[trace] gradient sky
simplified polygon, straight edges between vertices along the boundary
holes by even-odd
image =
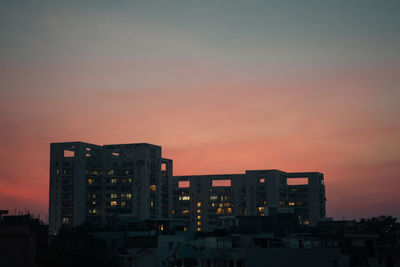
[[[280,169],[286,171],[319,171],[324,173],[327,187],[327,214],[335,218],[357,218],[384,214],[400,216],[400,1],[294,1],[224,1],[220,0],[208,1],[24,1],[0,1],[0,209],[28,209],[46,218],[48,212],[49,142],[82,141],[98,144],[145,142],[162,145],[164,156],[174,160],[174,175],[195,174],[242,173],[247,169]]]

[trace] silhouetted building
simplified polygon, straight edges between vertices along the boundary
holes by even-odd
[[[280,213],[296,214],[300,224],[313,225],[325,217],[325,190],[323,174],[317,172],[297,173],[288,173],[277,170],[249,170],[244,174],[185,176],[172,176],[172,160],[162,158],[160,146],[148,144],[126,144],[101,146],[79,142],[51,143],[50,170],[49,227],[51,233],[55,233],[63,226],[75,226],[84,224],[99,225],[111,225],[117,215],[126,214],[134,215],[140,220],[170,218],[183,219],[185,223],[185,230],[208,231],[221,228],[220,216],[267,216],[270,209]]]
[[[51,233],[56,233],[62,225],[67,227],[86,224],[111,225],[117,214],[132,214],[141,220],[168,217],[170,213],[169,192],[172,179],[172,160],[161,158],[161,147],[145,143],[135,144],[107,145],[102,146],[79,142],[70,142],[66,143],[52,143],[50,147],[50,187],[49,210],[49,227]]]
[[[42,223],[37,219],[33,218],[29,213],[25,215],[15,216],[4,216],[0,217],[0,266],[5,267],[25,267],[36,266],[42,256],[46,254],[48,239],[48,227]],[[2,214],[8,214],[4,212],[0,212]]]
[[[222,224],[218,217],[227,215],[236,216],[266,216],[272,206],[277,213],[292,213],[297,215],[300,224],[309,225],[316,225],[317,221],[325,218],[325,190],[323,174],[318,172],[296,173],[287,173],[277,170],[248,170],[245,174],[178,176],[174,176],[173,191],[173,206],[171,207],[174,218],[185,219],[187,228],[191,228],[200,231],[209,231],[220,228]]]

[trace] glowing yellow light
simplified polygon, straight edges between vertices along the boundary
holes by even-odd
[[[156,185],[150,185],[150,190],[153,192],[155,192],[157,189]]]
[[[199,225],[200,227],[201,223],[200,220],[199,222],[198,220],[197,225]]]
[[[198,208],[197,213],[201,213],[201,210],[199,209]]]
[[[94,179],[89,178],[88,181],[89,186],[90,185],[93,184],[94,180]]]
[[[201,218],[200,214],[199,216],[198,214],[197,219],[200,220]]]
[[[189,212],[189,210],[185,209],[187,210],[183,210],[182,213],[184,214],[188,214]]]
[[[199,228],[198,226],[197,231],[199,231],[200,233],[201,229],[200,226]]]
[[[110,204],[110,206],[117,206],[117,201],[111,201]]]
[[[293,202],[289,202],[289,206],[295,206],[295,203]]]
[[[264,212],[264,207],[258,207],[258,211],[260,212]]]
[[[198,202],[197,205],[197,207],[201,207],[201,202]]]

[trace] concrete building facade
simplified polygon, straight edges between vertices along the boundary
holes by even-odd
[[[244,174],[211,175],[189,176],[175,176],[173,184],[173,207],[171,207],[174,218],[185,219],[186,227],[201,231],[208,231],[221,228],[222,221],[217,218],[223,216],[267,216],[271,207],[282,213],[295,213],[298,217],[300,224],[313,225],[325,217],[325,190],[323,174],[318,172],[296,173],[288,173],[277,170],[249,170]]]
[[[49,233],[56,233],[63,226],[78,226],[86,223],[101,225],[111,224],[117,214],[133,214],[140,220],[168,217],[170,213],[169,208],[171,206],[169,194],[172,180],[172,161],[161,157],[161,147],[144,143],[136,144],[108,145],[101,146],[80,142],[69,142],[67,143],[51,143],[50,148],[50,185],[49,208]]]
[[[67,143],[51,143],[50,148],[50,186],[49,209],[49,231],[54,234],[63,226],[76,226],[84,224],[111,225],[118,214],[128,214],[136,216],[138,220],[169,218],[184,219],[186,230],[210,231],[221,227],[220,216],[266,216],[271,207],[282,213],[296,213],[301,224],[316,225],[317,221],[325,217],[325,190],[323,174],[318,172],[296,173],[288,173],[277,170],[249,170],[244,174],[179,176],[173,176],[173,161],[162,157],[160,146],[142,143],[134,144],[105,145],[101,146],[80,142],[69,142]]]

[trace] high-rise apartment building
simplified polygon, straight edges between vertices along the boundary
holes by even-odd
[[[161,157],[161,147],[144,143],[138,144],[106,145],[102,146],[79,142],[69,142],[67,143],[51,143],[50,148],[50,186],[49,209],[49,230],[53,233],[57,232],[62,225],[69,226],[77,226],[85,223],[102,225],[111,223],[117,214],[132,214],[141,220],[164,217],[168,217],[170,213],[169,208],[171,206],[169,194],[172,180],[172,161]]]
[[[323,174],[317,172],[297,173],[288,173],[276,170],[250,170],[243,174],[186,176],[173,176],[173,161],[161,157],[161,146],[142,143],[136,144],[105,145],[101,146],[79,142],[70,142],[66,143],[52,143],[50,147],[50,187],[49,210],[49,231],[54,234],[63,226],[75,226],[83,224],[106,225],[112,223],[116,216],[122,214],[131,214],[140,220],[166,218],[184,219],[185,228],[200,231],[209,231],[221,227],[220,216],[235,216],[244,215],[263,216],[268,215],[269,208],[274,208],[280,212],[293,213],[297,215],[301,224],[315,225],[317,221],[325,218],[325,190]]]
[[[317,172],[299,173],[287,173],[276,170],[250,170],[243,174],[216,175],[182,176],[174,177],[173,190],[173,206],[171,207],[174,218],[184,219],[186,228],[193,228],[199,231],[208,231],[219,228],[222,221],[217,219],[222,216],[241,216],[245,215],[256,216],[268,215],[269,208],[276,208],[279,212],[297,214],[300,224],[315,225],[317,221],[325,217],[325,190],[323,174]]]

